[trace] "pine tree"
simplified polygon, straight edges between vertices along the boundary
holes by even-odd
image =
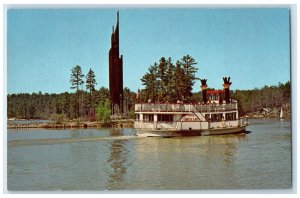
[[[70,78],[71,85],[70,89],[76,89],[77,99],[77,121],[79,125],[80,109],[80,103],[79,86],[83,84],[85,82],[81,79],[85,76],[84,75],[81,70],[81,67],[78,65],[76,65],[76,66],[72,68],[71,73],[71,80]]]
[[[189,102],[191,101],[192,91],[192,87],[197,79],[195,75],[198,69],[194,66],[197,64],[191,56],[187,55],[182,58],[181,60],[176,62],[176,66],[173,65],[171,58],[166,59],[163,57],[159,60],[159,64],[155,63],[154,66],[150,66],[147,73],[141,78],[143,85],[145,85],[145,89],[141,90],[143,101],[147,101],[149,99],[156,102],[175,102],[178,100]]]
[[[82,79],[84,76],[81,70],[81,67],[78,65],[76,65],[76,66],[72,68],[71,73],[71,77],[70,81],[71,83],[71,87],[69,88],[74,89],[76,89],[77,93],[79,90],[79,86],[83,84],[85,82]]]
[[[149,99],[153,102],[155,102],[157,100],[158,84],[157,75],[158,77],[158,66],[156,62],[154,65],[155,66],[150,66],[148,69],[148,71],[141,79],[143,85],[145,85],[145,91],[142,93],[146,93],[141,95],[144,99],[144,101],[148,101]]]
[[[165,102],[167,93],[167,77],[166,73],[167,69],[167,62],[165,58],[163,57],[162,57],[159,62],[158,69],[158,85],[157,96],[158,102]]]
[[[190,55],[186,55],[185,57],[184,55],[180,62],[182,68],[184,72],[184,75],[182,79],[184,88],[180,91],[183,91],[183,93],[182,93],[184,97],[183,100],[186,101],[190,101],[190,99],[192,95],[192,88],[195,82],[198,78],[195,77],[195,75],[198,69],[194,65],[198,64],[196,63],[194,57],[193,59]]]
[[[176,102],[176,95],[177,97],[176,90],[176,80],[174,75],[175,73],[175,67],[173,63],[172,62],[171,58],[168,58],[167,62],[166,60],[167,65],[166,74],[166,95],[165,100],[169,102]]]
[[[95,74],[93,70],[91,68],[86,76],[86,89],[89,90],[89,110],[88,112],[90,119],[94,119],[95,111],[93,109],[92,99],[92,95],[95,90],[95,86],[97,83],[96,84]]]
[[[86,77],[86,89],[89,90],[89,106],[91,110],[92,106],[92,94],[95,90],[95,85],[97,84],[95,79],[95,75],[92,69],[90,69]]]
[[[183,70],[179,61],[177,61],[176,64],[174,74],[174,82],[176,86],[175,87],[175,93],[176,93],[175,95],[176,101],[182,101],[184,97],[182,93],[184,93],[185,89],[184,83],[183,78],[184,80],[184,70]]]

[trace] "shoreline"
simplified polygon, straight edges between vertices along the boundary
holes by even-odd
[[[100,122],[83,121],[79,123],[79,125],[75,122],[73,121],[61,123],[47,122],[49,123],[43,122],[34,122],[38,120],[32,120],[32,122],[20,124],[12,124],[7,122],[7,129],[74,129],[79,128],[77,129],[94,128],[133,128],[134,123],[134,119],[126,119],[122,120],[112,120],[106,123]],[[280,118],[277,117],[271,117],[249,116],[248,114],[247,119],[272,119],[276,120]],[[7,121],[22,121],[24,120],[29,121],[31,120],[21,119],[15,119],[13,120],[7,119]],[[283,119],[291,119],[288,116]],[[247,116],[242,116],[245,117]]]
[[[40,123],[34,122],[23,124],[13,124],[7,123],[7,129],[25,129],[23,128],[32,129],[36,128],[53,129],[61,129],[80,128],[128,128],[133,127],[134,121],[130,119],[126,119],[128,120],[113,120],[105,123],[101,122],[96,122],[84,121],[79,123],[79,125],[75,122],[54,123],[53,122],[45,123]]]

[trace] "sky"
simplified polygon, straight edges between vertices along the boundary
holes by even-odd
[[[108,72],[108,52],[110,48],[110,39],[112,31],[112,26],[116,26],[116,14],[119,9],[120,52],[123,56],[123,72],[124,86],[133,91],[143,88],[140,78],[148,71],[148,67],[158,61],[162,57],[171,57],[174,63],[186,55],[192,56],[196,61],[198,70],[196,77],[207,80],[208,88],[222,89],[223,82],[222,77],[230,76],[232,83],[231,89],[251,89],[274,85],[287,82],[290,78],[290,46],[289,9],[285,8],[225,8],[124,8],[112,9],[104,8],[90,9],[8,9],[7,14],[7,93],[31,93],[35,92],[52,93],[73,92],[70,88],[70,81],[71,69],[76,65],[80,65],[84,74],[87,74],[90,68],[95,72],[97,84],[96,88],[109,87]],[[197,81],[193,88],[194,92],[200,91],[200,81]]]

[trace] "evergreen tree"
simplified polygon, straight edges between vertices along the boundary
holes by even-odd
[[[95,79],[95,75],[92,69],[90,69],[86,77],[86,89],[89,90],[90,98],[90,105],[91,107],[92,94],[95,90],[95,85],[97,84]]]
[[[77,99],[77,120],[79,125],[80,111],[80,99],[79,90],[79,86],[83,84],[85,82],[81,79],[85,76],[84,75],[81,70],[81,67],[78,65],[76,65],[76,66],[72,68],[71,73],[71,80],[70,78],[71,85],[70,89],[76,89]]]
[[[97,84],[95,79],[95,75],[92,69],[90,69],[86,77],[86,89],[89,90],[89,112],[88,110],[89,117],[93,117],[94,115],[93,107],[92,102],[92,94],[94,93],[95,89],[95,85]]]
[[[166,62],[167,63],[166,76],[166,86],[165,84],[166,90],[165,90],[166,92],[165,101],[171,102],[175,102],[176,100],[176,81],[174,74],[175,74],[175,67],[170,57]]]
[[[189,102],[192,95],[192,88],[195,82],[198,78],[195,77],[195,75],[198,69],[195,66],[197,63],[194,58],[193,59],[190,55],[186,55],[181,59],[180,63],[184,72],[183,79],[182,77],[183,85],[182,91],[183,99],[183,100]]]
[[[163,57],[162,57],[159,62],[158,69],[158,87],[157,96],[158,102],[164,102],[167,94],[166,92],[167,88],[167,77],[166,73],[167,67],[167,62],[165,58]]]
[[[134,118],[135,116],[134,110],[134,106],[135,102],[136,94],[133,92],[127,87],[125,87],[123,91],[124,99],[124,103],[123,101],[124,107],[124,111],[125,117],[127,117]]]
[[[79,90],[79,86],[83,84],[85,82],[81,79],[85,76],[84,75],[81,70],[81,67],[78,65],[77,65],[71,69],[71,77],[70,81],[71,83],[71,87],[69,88],[74,89],[76,89],[77,93]]]
[[[148,100],[149,98],[153,101],[164,102],[175,102],[178,100],[189,102],[191,101],[192,92],[192,88],[195,82],[198,78],[194,77],[198,69],[194,66],[197,64],[191,56],[187,55],[182,58],[181,60],[176,62],[176,66],[173,65],[171,58],[166,59],[163,57],[159,60],[159,64],[155,63],[154,66],[150,66],[147,73],[140,79],[145,86],[145,90],[141,90],[142,96],[143,101]]]
[[[142,97],[143,101],[147,102],[150,98],[151,102],[155,102],[157,100],[158,84],[157,75],[158,77],[158,66],[156,62],[154,65],[155,66],[150,66],[148,69],[148,71],[141,79],[143,85],[145,85],[145,89],[146,90],[142,91]]]
[[[109,89],[107,88],[102,86],[96,94],[96,97],[97,105],[100,103],[104,103],[107,98],[108,100],[110,96]]]
[[[175,88],[175,101],[182,101],[184,99],[184,95],[183,94],[185,91],[185,85],[183,80],[184,76],[184,70],[183,70],[180,62],[178,60],[176,63],[174,74],[174,84],[176,85]]]

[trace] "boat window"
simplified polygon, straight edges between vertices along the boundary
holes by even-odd
[[[205,119],[206,121],[210,120],[210,114],[205,114]]]
[[[225,115],[225,119],[228,120],[236,120],[236,112],[232,113],[226,113]]]
[[[143,121],[154,121],[154,115],[152,114],[144,114],[143,117]]]
[[[173,115],[167,114],[158,114],[157,120],[159,121],[168,122],[173,122]]]
[[[222,116],[224,115],[220,114],[211,114],[211,121],[214,122],[222,121]]]

